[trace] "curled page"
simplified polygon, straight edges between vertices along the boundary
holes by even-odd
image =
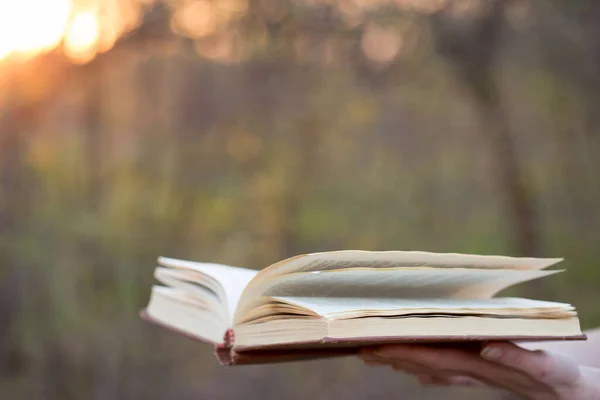
[[[403,269],[350,269],[331,271],[318,271],[299,273],[275,277],[256,284],[251,284],[246,290],[236,310],[234,321],[242,321],[242,315],[248,312],[254,300],[263,296],[314,297],[351,297],[364,299],[369,298],[410,298],[421,299],[430,298],[481,299],[490,298],[508,287],[531,280],[551,275],[562,271],[556,271],[480,269],[466,269],[454,268],[448,269],[407,268]]]
[[[493,269],[538,270],[543,269],[562,261],[562,258],[532,258],[486,255],[478,255],[451,253],[436,253],[417,251],[375,251],[345,250],[301,255],[284,260],[265,269],[259,275],[260,279],[297,272],[322,271],[353,268],[384,268],[407,267],[460,268]]]

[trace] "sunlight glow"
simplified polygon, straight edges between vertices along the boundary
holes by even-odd
[[[85,63],[94,58],[97,54],[110,50],[122,34],[136,27],[143,7],[152,4],[153,0],[0,0],[0,62],[4,60],[21,60],[59,48],[75,63]]]
[[[75,63],[88,63],[98,54],[110,50],[121,36],[138,25],[144,8],[158,0],[0,0],[0,61],[27,58],[59,48]],[[243,55],[237,44],[240,38],[229,29],[230,23],[248,11],[248,0],[168,0],[174,11],[170,26],[174,32],[193,39],[198,52],[208,58],[225,62],[236,62]],[[369,11],[385,4],[394,4],[400,8],[426,13],[434,12],[452,3],[456,12],[475,11],[485,0],[408,0],[301,0],[308,5],[337,3],[343,17],[349,25],[356,26],[364,22]],[[405,46],[403,37],[388,29],[381,29],[370,26],[362,37],[361,46],[367,57],[378,64],[389,64]],[[286,12],[283,7],[265,7],[261,15],[269,23],[280,20]]]
[[[71,7],[71,0],[0,0],[0,60],[12,55],[30,56],[36,53],[50,50],[54,48],[60,43],[69,18]]]
[[[361,43],[361,47],[364,54],[372,61],[381,65],[386,65],[390,63],[395,59],[402,47],[403,43],[403,38],[401,34],[394,29],[381,27],[375,24],[371,24],[366,27]]]
[[[86,11],[75,14],[65,36],[64,46],[64,50],[67,55],[76,62],[81,63],[87,62],[94,58],[97,52],[97,46],[99,39],[99,25],[97,15],[91,11]]]
[[[200,38],[208,35],[214,32],[217,26],[217,17],[216,8],[211,2],[202,0],[197,0],[185,4],[178,9],[175,14],[173,20],[173,27],[175,31],[194,38]]]

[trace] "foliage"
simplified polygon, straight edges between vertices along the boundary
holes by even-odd
[[[208,349],[140,321],[136,314],[147,302],[156,257],[161,255],[259,268],[296,253],[339,249],[413,249],[439,251],[519,254],[519,225],[513,217],[508,186],[499,185],[497,143],[489,133],[496,118],[485,110],[501,111],[506,137],[515,148],[515,163],[535,212],[536,251],[546,256],[564,256],[568,273],[525,285],[513,293],[575,303],[587,328],[600,323],[600,312],[595,305],[600,272],[595,263],[600,255],[596,237],[600,226],[598,170],[597,74],[586,74],[597,53],[574,53],[566,36],[559,48],[553,47],[558,23],[585,24],[576,40],[581,49],[592,48],[597,40],[595,20],[569,2],[529,3],[525,11],[505,3],[501,44],[495,42],[487,76],[470,88],[456,68],[472,59],[440,51],[430,12],[382,3],[355,14],[334,2],[276,2],[251,1],[221,28],[238,43],[220,51],[213,36],[176,35],[160,28],[161,15],[169,17],[170,7],[149,10],[141,26],[86,66],[70,66],[54,54],[30,63],[33,73],[13,72],[0,113],[0,398],[193,399],[212,398],[354,398],[406,396],[427,399],[441,396],[437,390],[419,391],[412,380],[402,387],[393,373],[364,368],[355,360],[225,370],[218,367]],[[481,19],[458,8],[443,32],[460,40]],[[499,101],[489,103],[477,90],[495,84]],[[476,397],[474,392],[456,392],[456,398]],[[570,62],[572,56],[586,64]]]

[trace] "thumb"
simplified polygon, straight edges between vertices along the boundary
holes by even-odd
[[[575,384],[581,378],[581,373],[577,365],[567,357],[538,350],[532,351],[524,349],[512,343],[493,343],[487,345],[482,349],[481,354],[482,358],[524,373],[541,382],[554,385],[568,385]]]

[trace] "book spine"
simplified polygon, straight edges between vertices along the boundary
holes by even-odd
[[[215,356],[219,362],[222,366],[230,366],[234,364],[233,359],[233,350],[230,348],[226,348],[217,346],[216,348],[215,346]]]
[[[215,345],[215,355],[221,365],[226,366],[233,365],[233,347],[235,339],[235,335],[233,329],[228,329],[225,334],[222,343]]]
[[[235,339],[235,335],[233,329],[230,328],[225,332],[224,337],[222,343],[217,344],[217,348],[224,348],[228,349],[233,347]]]

